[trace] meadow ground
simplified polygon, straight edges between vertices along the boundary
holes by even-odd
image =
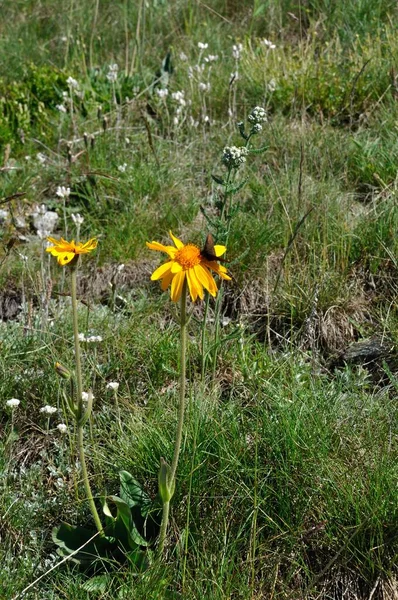
[[[212,0],[150,0],[103,2],[96,0],[0,0],[0,221],[1,225],[0,354],[0,599],[207,599],[211,600],[392,599],[398,597],[396,560],[398,552],[397,321],[398,8],[393,0]],[[234,279],[223,282],[217,300],[189,302],[186,420],[164,557],[158,561],[150,543],[142,570],[118,557],[85,568],[58,555],[51,531],[62,522],[93,528],[71,416],[66,409],[65,382],[53,366],[58,362],[73,370],[74,348],[68,270],[45,252],[48,236],[99,240],[96,251],[82,257],[78,278],[78,322],[82,337],[83,390],[93,389],[93,412],[83,431],[89,478],[102,520],[101,498],[118,493],[120,470],[131,473],[152,500],[156,496],[160,458],[172,459],[177,419],[179,359],[178,308],[150,277],[162,260],[144,244],[155,239],[168,245],[168,230],[201,248],[208,232],[227,247],[227,267]],[[239,166],[224,149],[233,146],[249,148]],[[255,106],[267,110],[267,121],[252,117]]]

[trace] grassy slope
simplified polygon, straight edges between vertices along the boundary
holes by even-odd
[[[0,103],[0,143],[12,169],[0,172],[0,198],[24,190],[26,199],[12,202],[14,221],[3,229],[3,244],[23,233],[31,242],[16,245],[2,265],[1,279],[7,289],[25,292],[25,316],[2,324],[0,401],[16,396],[23,402],[16,415],[17,440],[5,443],[11,430],[10,415],[0,407],[3,436],[2,468],[6,474],[0,492],[0,596],[10,598],[56,561],[50,537],[51,528],[61,520],[84,523],[89,518],[81,489],[77,500],[73,440],[45,434],[46,424],[38,410],[44,403],[62,405],[61,386],[52,369],[56,359],[69,365],[73,357],[68,302],[54,298],[49,305],[51,324],[41,314],[40,243],[28,227],[19,227],[14,217],[40,202],[63,213],[54,193],[58,185],[70,185],[72,192],[66,215],[79,211],[85,218],[82,234],[100,236],[98,256],[87,261],[87,271],[99,268],[95,283],[84,288],[91,307],[81,306],[81,329],[103,335],[104,343],[85,354],[85,387],[92,386],[96,400],[94,423],[87,441],[95,491],[116,491],[118,470],[127,469],[154,493],[160,456],[171,456],[175,419],[175,377],[178,332],[168,300],[148,280],[157,259],[145,250],[145,239],[165,239],[168,229],[199,242],[207,231],[198,207],[212,208],[216,191],[209,174],[222,172],[221,151],[226,144],[240,143],[234,122],[245,118],[254,105],[267,105],[272,116],[257,145],[267,144],[267,153],[251,157],[238,176],[250,178],[240,195],[240,210],[232,223],[229,248],[236,281],[230,288],[224,310],[233,320],[224,330],[234,338],[221,347],[215,390],[199,381],[199,323],[192,321],[188,420],[175,501],[168,565],[141,578],[124,569],[113,575],[113,587],[89,595],[94,598],[232,598],[319,597],[348,584],[353,595],[368,597],[375,580],[393,581],[397,523],[396,410],[393,385],[378,388],[365,369],[327,371],[328,359],[356,338],[376,333],[396,339],[396,243],[396,118],[395,69],[397,51],[394,2],[304,2],[300,10],[291,2],[252,3],[215,1],[210,8],[191,2],[149,2],[138,19],[136,3],[109,4],[95,13],[96,2],[2,2],[0,49],[8,58],[0,67],[5,93]],[[169,92],[183,89],[191,102],[183,125],[174,125],[176,105],[170,98],[164,103],[146,91],[169,48],[175,65]],[[87,598],[81,573],[59,569],[50,575],[31,593],[31,598]],[[66,141],[74,139],[71,118],[55,110],[71,74],[86,92],[83,103],[76,99],[74,162],[68,166]],[[208,70],[212,91],[201,97],[196,80],[189,80],[186,68],[199,60],[198,42],[209,42],[208,52],[223,57]],[[105,72],[114,61],[126,75],[120,97],[137,98],[117,116]],[[128,307],[115,315],[107,307],[112,266],[127,263],[119,285]],[[121,432],[112,400],[105,391],[106,381],[120,380]],[[244,45],[236,88],[229,86],[230,75],[236,68],[230,49],[238,41]],[[312,207],[282,265],[281,259],[297,224]],[[204,103],[213,125],[190,126],[188,117],[201,121]],[[78,156],[84,148],[83,133],[95,134],[95,148]],[[57,267],[51,263],[55,292],[64,289]],[[260,39],[267,36],[278,48],[267,51]],[[107,131],[97,116],[98,105],[107,116]],[[34,158],[39,151],[48,156],[46,168]],[[29,335],[22,330],[31,310]],[[273,93],[265,87],[274,78],[277,87]],[[30,257],[25,267],[18,251]],[[147,101],[157,115],[148,117]]]

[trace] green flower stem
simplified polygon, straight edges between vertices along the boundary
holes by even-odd
[[[71,266],[71,290],[72,306],[73,328],[74,337],[75,359],[76,380],[77,388],[77,410],[76,415],[77,437],[77,442],[85,491],[90,508],[95,524],[100,535],[104,535],[102,526],[94,501],[90,485],[85,458],[83,432],[84,428],[81,421],[83,415],[82,384],[82,376],[81,359],[79,338],[77,304],[77,265]]]
[[[185,406],[186,372],[187,329],[189,319],[187,316],[187,279],[185,278],[182,291],[180,303],[180,383],[179,396],[178,419],[173,458],[168,479],[168,488],[173,494],[175,484],[176,474],[182,442],[182,437],[184,420]],[[158,549],[158,556],[161,557],[163,553],[167,532],[169,517],[170,500],[163,502],[161,527],[160,529]]]
[[[201,358],[202,362],[201,377],[203,383],[204,381],[207,361],[206,352],[206,325],[207,319],[210,300],[210,295],[206,290],[205,294],[206,296],[204,313],[202,326],[201,339]]]
[[[166,537],[169,518],[170,501],[163,502],[162,511],[162,517],[160,531],[159,535],[158,554],[159,558],[161,558],[163,554]]]
[[[174,448],[174,453],[171,467],[170,484],[172,485],[175,479],[178,463],[182,440],[182,435],[184,419],[185,405],[186,371],[187,328],[187,323],[188,323],[186,307],[187,307],[187,278],[185,278],[182,291],[180,307],[180,384],[179,397],[178,420],[176,436]]]

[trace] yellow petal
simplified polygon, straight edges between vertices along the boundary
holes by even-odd
[[[98,243],[96,239],[97,238],[92,238],[83,244],[81,242],[79,245],[79,250],[81,251],[88,252],[96,248]]]
[[[164,292],[167,289],[171,282],[174,276],[170,271],[164,276],[161,282],[161,288]]]
[[[155,281],[162,278],[168,273],[170,272],[171,265],[174,264],[170,261],[168,261],[157,268],[151,276],[151,281]]]
[[[193,268],[187,270],[187,277],[188,285],[191,297],[193,302],[195,302],[198,296],[203,299],[204,294],[202,285],[199,281],[197,277]]]
[[[217,291],[217,287],[213,278],[207,268],[202,265],[196,265],[194,268],[195,273],[199,281],[203,286],[212,296],[216,296]]]
[[[182,271],[183,268],[178,262],[174,261],[171,268],[171,272],[174,274],[178,273],[178,272]]]
[[[75,259],[76,254],[73,252],[61,252],[63,253],[58,253],[57,259],[59,265],[65,265],[72,261],[74,257]]]
[[[178,302],[180,298],[185,278],[185,273],[186,272],[182,271],[175,275],[172,281],[171,288],[171,300],[175,302]]]
[[[184,246],[183,242],[173,235],[171,231],[169,231],[169,234],[173,241],[177,249],[182,249]]]
[[[215,256],[219,257],[223,255],[226,251],[226,247],[222,245],[216,245],[214,246]]]
[[[167,254],[173,259],[177,250],[172,246],[166,246],[158,242],[154,241],[152,242],[146,242],[147,247],[153,250],[165,252]]]

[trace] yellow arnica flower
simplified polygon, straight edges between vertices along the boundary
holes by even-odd
[[[57,240],[51,236],[46,239],[54,245],[49,247],[45,250],[57,258],[59,265],[66,265],[72,261],[77,255],[89,253],[97,247],[97,241],[94,237],[85,243],[80,242],[76,243],[73,241],[69,242],[63,239]]]
[[[155,270],[151,277],[151,280],[161,280],[161,286],[162,290],[166,290],[171,283],[171,299],[175,302],[179,301],[183,287],[184,282],[186,277],[190,294],[193,302],[199,297],[203,299],[205,289],[214,297],[217,293],[217,287],[211,272],[212,271],[219,275],[222,279],[229,280],[232,278],[227,275],[227,269],[215,260],[208,260],[202,254],[200,248],[193,244],[185,244],[169,232],[175,246],[166,246],[155,241],[146,243],[148,247],[153,250],[164,252],[171,258]],[[216,257],[222,256],[226,250],[226,246],[214,245],[214,253]]]

